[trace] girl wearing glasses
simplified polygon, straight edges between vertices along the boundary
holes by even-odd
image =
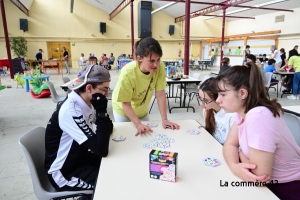
[[[162,54],[162,50],[158,41],[150,37],[147,37],[135,43],[135,60],[129,63],[123,68],[122,68],[120,76],[116,86],[113,92],[112,99],[113,113],[116,122],[127,122],[132,121],[137,129],[136,135],[138,135],[149,131],[152,132],[151,128],[141,122],[142,121],[149,121],[148,111],[149,105],[154,92],[157,99],[158,105],[162,120],[162,125],[165,129],[168,125],[172,129],[178,129],[181,127],[177,124],[169,121],[167,117],[166,101],[165,86],[166,88],[165,67],[161,60]]]
[[[216,77],[216,83],[213,88],[218,91],[218,97],[216,101],[226,112],[236,112],[236,118],[226,141],[223,147],[223,154],[226,161],[232,172],[237,176],[245,181],[252,182],[261,182],[267,186],[271,191],[281,199],[298,199],[300,196],[300,149],[282,117],[283,109],[276,99],[270,100],[264,88],[264,84],[258,68],[253,62],[249,62],[244,66],[235,66],[230,68],[223,73]]]
[[[232,125],[234,121],[235,113],[226,113],[219,105],[215,100],[216,100],[218,96],[218,92],[213,92],[210,87],[211,82],[213,82],[214,78],[210,78],[206,80],[200,85],[199,94],[200,99],[202,108],[203,108],[203,117],[205,121],[205,128],[217,141],[223,145],[227,137]]]

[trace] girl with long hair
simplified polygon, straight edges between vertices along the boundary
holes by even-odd
[[[270,100],[267,96],[259,70],[253,62],[249,62],[244,66],[233,66],[217,77],[213,89],[218,91],[219,95],[216,101],[226,112],[237,112],[235,121],[228,136],[223,148],[223,154],[226,161],[231,170],[235,175],[244,180],[254,182],[258,181],[268,183],[266,186],[276,195],[281,199],[293,199],[300,197],[300,149],[282,117],[282,108],[276,99]]]
[[[203,115],[205,122],[205,128],[217,141],[223,145],[227,137],[232,125],[234,121],[235,113],[226,113],[219,105],[215,100],[217,99],[219,93],[211,91],[210,84],[213,82],[214,78],[209,78],[200,85],[199,91],[199,95],[201,103],[201,105],[203,109]]]

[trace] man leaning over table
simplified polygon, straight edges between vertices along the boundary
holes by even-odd
[[[53,187],[60,191],[94,190],[101,162],[101,158],[108,155],[109,141],[114,125],[107,114],[107,96],[111,79],[108,71],[102,67],[97,65],[89,65],[84,68],[75,82],[70,83],[68,87],[72,92],[68,94],[68,98],[58,105],[48,123],[46,130],[45,143],[46,153],[44,166]],[[93,122],[96,126],[96,131],[93,130]]]
[[[157,99],[159,111],[161,115],[163,128],[170,126],[171,129],[178,129],[181,127],[177,124],[169,121],[167,117],[166,106],[166,98],[165,89],[166,85],[165,72],[165,66],[161,60],[162,54],[162,50],[158,41],[151,37],[147,37],[135,43],[135,60],[127,64],[122,70],[116,86],[113,92],[112,99],[113,111],[115,122],[133,122],[137,129],[136,135],[144,133],[148,131],[152,132],[151,128],[141,122],[142,121],[149,121],[148,111],[149,105],[154,92]]]

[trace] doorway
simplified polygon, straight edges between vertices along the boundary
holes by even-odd
[[[69,61],[69,67],[72,67],[72,57],[70,45],[70,42],[47,42],[48,52],[48,57],[49,59],[53,59],[62,60],[63,56],[63,52],[62,47],[65,47],[68,53]]]

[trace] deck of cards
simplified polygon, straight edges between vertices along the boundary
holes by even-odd
[[[118,142],[123,141],[127,138],[125,137],[121,135],[122,136],[116,136],[112,138],[112,140]]]
[[[207,157],[203,159],[203,163],[206,165],[213,167],[215,167],[221,164],[221,163],[218,159],[210,157]]]
[[[186,132],[189,134],[193,135],[197,135],[201,132],[198,130],[194,129],[190,129]]]

